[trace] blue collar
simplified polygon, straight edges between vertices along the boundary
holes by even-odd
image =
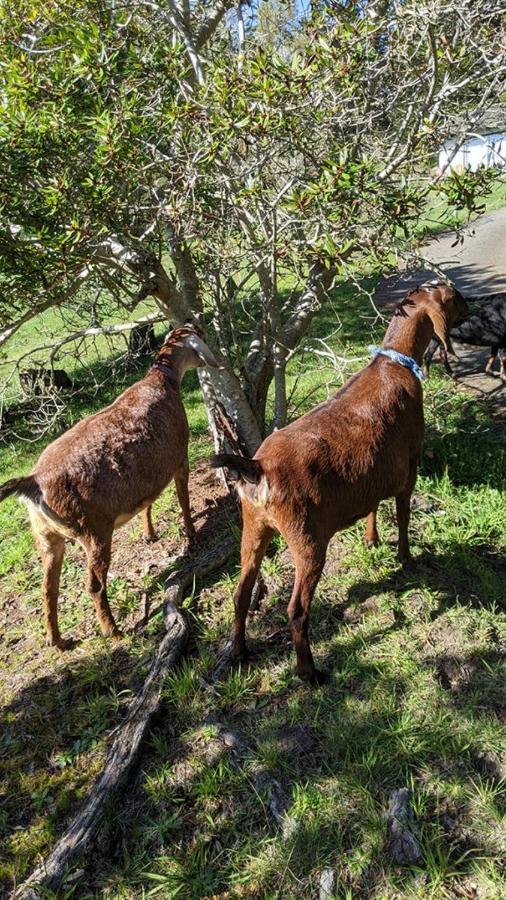
[[[426,377],[421,368],[414,358],[411,357],[391,349],[386,349],[372,345],[367,348],[371,353],[372,357],[375,358],[379,355],[383,355],[405,367],[411,370],[416,377],[421,381]]]

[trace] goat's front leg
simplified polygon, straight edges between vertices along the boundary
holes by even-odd
[[[143,511],[143,534],[145,541],[150,542],[155,542],[158,538],[157,534],[153,526],[152,519],[152,505],[150,505],[145,509]]]
[[[490,355],[487,361],[484,372],[488,375],[494,376],[493,368],[498,354],[498,348],[494,346],[491,347]],[[500,373],[502,376],[502,367],[500,361]]]
[[[112,615],[107,597],[107,578],[111,554],[111,536],[106,542],[92,541],[87,548],[88,564],[88,589],[94,603],[102,634],[108,637],[122,637],[122,633],[118,628]]]
[[[325,679],[324,673],[318,671],[315,667],[310,646],[308,632],[310,608],[313,596],[324,566],[326,549],[315,546],[314,551],[310,556],[307,552],[299,555],[296,549],[293,553],[296,569],[295,583],[288,607],[288,616],[297,659],[297,673],[301,679],[316,684],[321,684]]]
[[[196,538],[196,532],[192,520],[189,499],[188,487],[189,471],[189,465],[186,459],[184,463],[175,473],[174,477],[177,495],[183,514],[185,529],[189,542],[192,543]]]
[[[379,535],[377,529],[377,507],[367,516],[366,523],[366,528],[364,536],[364,540],[367,547],[369,548],[379,545]]]
[[[450,365],[447,352],[443,346],[441,346],[440,351],[440,358],[443,365],[445,371],[451,378],[455,378],[453,371]]]

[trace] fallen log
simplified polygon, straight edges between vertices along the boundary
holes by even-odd
[[[86,851],[98,829],[108,805],[118,791],[125,783],[139,755],[144,737],[151,718],[159,706],[164,679],[180,658],[188,636],[188,628],[184,618],[178,608],[186,588],[196,577],[201,578],[224,563],[236,548],[236,540],[231,536],[199,558],[189,562],[178,572],[168,579],[164,596],[164,618],[165,632],[140,693],[132,702],[125,718],[114,733],[114,739],[103,771],[92,787],[86,800],[74,819],[48,856],[14,892],[13,897],[25,900],[34,900],[42,895],[36,889],[58,889],[74,863]]]
[[[386,814],[389,848],[392,859],[395,863],[411,865],[420,863],[423,857],[418,837],[418,831],[411,804],[411,795],[408,788],[394,789],[390,794],[388,810]]]

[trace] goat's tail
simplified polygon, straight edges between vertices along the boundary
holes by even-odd
[[[17,495],[31,500],[39,504],[42,494],[41,490],[33,475],[26,476],[12,479],[0,485],[0,502],[11,495]]]
[[[210,461],[211,466],[215,468],[226,468],[232,481],[237,482],[237,490],[241,496],[246,496],[253,504],[261,506],[266,504],[269,493],[269,489],[264,471],[261,464],[258,460],[231,454],[219,454],[213,456]]]
[[[231,480],[236,481],[246,481],[252,484],[258,484],[263,474],[261,464],[256,460],[232,454],[217,454],[212,457],[210,463],[213,468],[225,468],[229,471]]]

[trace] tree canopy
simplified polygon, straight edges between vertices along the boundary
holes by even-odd
[[[412,246],[415,225],[436,192],[451,207],[476,211],[491,172],[434,175],[435,153],[458,119],[463,136],[502,89],[506,67],[503,32],[495,4],[481,0],[432,0],[422,9],[414,0],[316,5],[310,13],[280,30],[279,41],[265,40],[266,13],[244,19],[244,9],[224,0],[214,5],[202,2],[43,2],[20,2],[1,13],[0,220],[0,344],[46,307],[79,304],[91,284],[100,286],[121,321],[150,295],[173,324],[195,314],[210,326],[209,337],[228,364],[226,371],[201,375],[212,424],[217,402],[227,412],[245,449],[254,450],[266,428],[266,396],[274,378],[274,425],[282,425],[286,417],[285,368],[337,274],[383,268]]]

